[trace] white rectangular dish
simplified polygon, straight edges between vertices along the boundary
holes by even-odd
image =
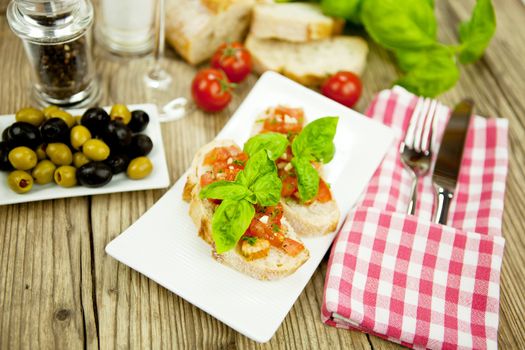
[[[150,121],[146,129],[142,133],[148,135],[151,139],[154,145],[151,152],[148,156],[153,164],[153,172],[147,177],[140,180],[132,180],[122,173],[117,175],[112,178],[111,182],[100,188],[92,188],[77,186],[70,188],[63,188],[53,183],[45,185],[39,185],[35,184],[29,193],[22,194],[18,194],[12,191],[7,185],[8,172],[0,172],[0,205],[12,204],[35,201],[71,197],[82,196],[151,189],[165,188],[169,186],[169,176],[160,126],[157,108],[154,104],[138,104],[127,106],[131,110],[143,109],[149,115]],[[0,133],[15,121],[15,115],[5,115],[0,117]],[[81,115],[84,110],[74,110],[67,110],[74,115]],[[109,107],[104,109],[109,111]]]
[[[197,235],[197,231],[188,213],[188,204],[182,200],[182,191],[186,178],[184,174],[170,190],[133,225],[107,245],[106,252],[118,260],[150,278],[249,338],[259,342],[267,342],[278,328],[311,277],[334,239],[335,234],[303,240],[311,255],[310,259],[292,275],[277,281],[259,281],[220,264],[211,257],[211,248]],[[393,141],[393,132],[388,128],[276,73],[268,72],[263,75],[220,133],[217,139],[232,139],[242,146],[249,136],[252,126],[258,115],[268,107],[281,104],[305,109],[306,122],[325,116],[340,116],[335,141],[336,146],[335,158],[325,168],[326,179],[330,184],[341,211],[341,224],[350,208],[354,205]]]

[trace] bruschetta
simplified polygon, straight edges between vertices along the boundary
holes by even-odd
[[[216,140],[202,147],[194,157],[183,193],[183,199],[190,203],[189,213],[197,228],[199,236],[212,247],[212,256],[218,261],[252,277],[263,280],[278,279],[289,275],[298,269],[309,257],[309,252],[297,236],[294,230],[283,216],[283,208],[279,201],[281,186],[274,163],[268,159],[265,151],[249,158],[232,140]],[[265,166],[254,165],[257,161]],[[264,166],[268,171],[263,171]]]
[[[304,125],[305,117],[302,109],[282,106],[269,107],[260,115],[255,124],[252,133],[254,135],[260,134],[277,133],[285,135],[288,140],[288,145],[284,153],[275,160],[282,183],[282,198],[281,203],[284,209],[284,216],[297,233],[301,236],[314,236],[323,235],[334,231],[338,224],[340,213],[336,202],[333,198],[329,184],[323,179],[323,157],[310,156],[307,162],[298,162],[298,158],[293,149],[294,141],[299,137],[304,145],[313,149],[310,153],[316,153],[315,147],[328,148],[317,153],[326,153],[324,162],[330,161],[335,149],[333,142],[337,121],[337,117],[329,117],[314,121],[310,127]],[[318,183],[315,189],[306,195],[301,190],[309,184],[301,183],[301,178],[298,174],[297,165],[310,172],[314,171],[308,168],[312,168],[317,172]]]

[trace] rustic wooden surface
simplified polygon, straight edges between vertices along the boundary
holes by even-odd
[[[325,259],[271,341],[266,344],[255,343],[148,279],[106,255],[104,249],[105,245],[140,217],[165,191],[142,191],[138,192],[58,200],[0,207],[0,349],[44,349],[111,348],[265,349],[320,348],[393,349],[399,346],[365,334],[325,327],[320,320],[320,309],[326,265]],[[525,222],[522,217],[525,210],[525,104],[524,100],[525,84],[525,8],[520,0],[494,0],[497,9],[498,29],[494,39],[482,60],[474,65],[462,68],[461,82],[453,89],[439,98],[450,106],[465,96],[473,96],[479,115],[506,117],[510,122],[510,165],[505,203],[504,234],[507,241],[502,272],[499,343],[502,349],[525,349],[525,300],[522,295],[525,288]],[[197,148],[213,138],[242,100],[256,80],[255,75],[239,87],[231,104],[224,112],[212,115],[194,111],[183,120],[163,125],[163,133],[172,184],[184,172]],[[0,0],[0,114],[8,114],[30,103],[28,92],[29,72],[20,42],[10,31],[5,18],[6,0]],[[388,53],[372,43],[367,67],[364,77],[364,94],[356,109],[363,111],[376,91],[389,87],[398,73]],[[110,88],[109,78],[124,66],[128,71],[116,85],[125,90],[129,99],[125,103],[144,102],[144,96],[133,86],[126,85],[126,78],[143,65],[143,61],[125,62],[109,58],[97,49],[97,66],[104,92],[103,104],[114,103],[107,94]],[[455,41],[458,20],[466,19],[472,5],[472,1],[437,1],[442,40]],[[174,96],[188,96],[188,88],[195,69],[181,62],[172,52],[168,52],[168,67],[176,78],[177,86]]]

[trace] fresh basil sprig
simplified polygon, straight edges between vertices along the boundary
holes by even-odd
[[[258,134],[252,137],[245,143],[243,151],[251,156],[262,149],[264,149],[267,151],[269,159],[274,161],[277,159],[285,152],[289,142],[286,136],[280,133],[261,133],[263,134]]]
[[[216,209],[212,218],[212,236],[217,253],[221,254],[235,247],[237,243],[248,228],[255,214],[254,204],[265,206],[272,206],[279,203],[282,184],[277,174],[277,170],[274,162],[268,158],[268,154],[265,149],[261,149],[249,158],[244,169],[239,172],[234,182],[226,181],[219,181],[212,183],[201,189],[199,195],[201,199],[209,198],[222,200],[221,204]]]
[[[312,161],[327,163],[331,161],[335,152],[335,146],[333,141],[336,131],[338,121],[338,117],[325,117],[316,120],[308,124],[295,138],[292,144],[292,149],[293,157],[291,161],[292,165],[295,169],[297,176],[300,199],[304,202],[312,199],[317,195],[319,188],[319,176],[317,170],[313,168]]]
[[[438,41],[436,33],[438,25],[434,12],[434,0],[320,0],[321,9],[325,14],[336,17],[342,17],[356,24],[363,24],[367,32],[377,43],[390,50],[395,54],[400,68],[405,73],[397,83],[420,95],[433,97],[445,91],[454,86],[459,78],[458,60],[463,64],[472,63],[479,59],[488,45],[495,32],[496,24],[494,9],[491,0],[477,0],[470,19],[459,26],[460,45],[445,45]]]

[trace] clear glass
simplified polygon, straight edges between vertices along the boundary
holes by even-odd
[[[154,50],[153,56],[148,64],[143,64],[139,66],[142,70],[137,71],[136,67],[131,63],[126,66],[122,66],[117,73],[113,77],[111,83],[111,94],[114,102],[119,103],[127,102],[126,89],[122,88],[123,81],[139,90],[145,101],[135,101],[137,102],[147,102],[156,104],[159,110],[161,123],[182,118],[186,115],[187,98],[174,96],[174,81],[170,73],[164,68],[165,30],[165,0],[156,0],[155,19],[155,25],[156,31]]]
[[[115,54],[120,55],[141,55],[153,52],[155,31],[154,20],[155,1],[141,0],[100,0],[97,14],[96,35],[97,41],[101,43],[106,49]]]
[[[22,39],[27,56],[32,69],[33,85],[33,95],[38,103],[42,105],[51,104],[67,107],[80,107],[90,105],[96,102],[99,97],[99,92],[92,55],[92,42],[89,30],[93,22],[93,9],[90,3],[84,0],[57,0],[53,1],[45,0],[13,0],[8,7],[7,14],[9,23],[13,31]]]

